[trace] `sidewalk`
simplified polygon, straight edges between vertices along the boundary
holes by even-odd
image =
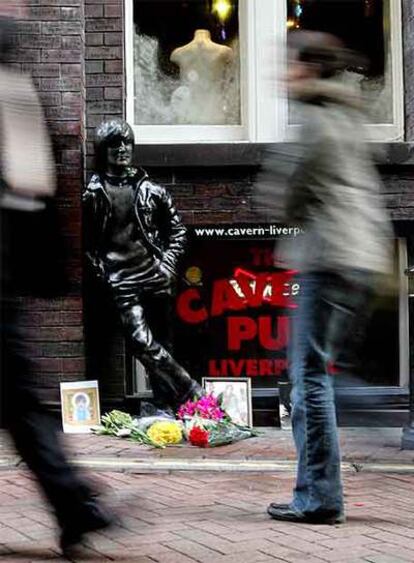
[[[110,561],[129,563],[328,563],[332,562],[355,563],[393,563],[414,562],[414,511],[413,502],[414,476],[362,473],[346,474],[345,480],[347,523],[341,526],[297,525],[272,521],[264,511],[269,501],[289,499],[293,481],[293,474],[187,472],[183,473],[135,475],[105,472],[97,476],[107,494],[107,500],[120,516],[122,523],[120,528],[94,534],[73,562],[100,563]],[[43,563],[62,560],[57,551],[54,523],[28,473],[17,469],[0,472],[0,560],[4,563]]]
[[[272,521],[264,511],[269,502],[289,500],[294,481],[293,461],[295,456],[290,431],[264,429],[260,437],[217,449],[200,449],[187,446],[153,450],[119,439],[90,435],[64,437],[74,460],[89,468],[88,473],[121,519],[121,527],[92,535],[72,563],[117,561],[132,563],[414,563],[414,452],[400,450],[401,431],[397,429],[358,429],[341,429],[341,439],[345,462],[350,470],[344,472],[347,524],[339,526],[297,525]],[[57,548],[55,524],[31,476],[20,463],[5,433],[0,433],[0,524],[0,559],[2,563],[40,563],[62,561]],[[173,471],[177,462],[186,463],[186,471]],[[92,472],[90,467],[99,467],[100,462],[107,471]],[[250,463],[255,463],[258,470],[252,472]],[[278,462],[279,471],[271,470]]]
[[[70,457],[83,466],[94,468],[115,470],[188,469],[238,469],[271,471],[287,469],[292,471],[295,455],[291,431],[272,428],[262,428],[260,436],[230,445],[211,449],[203,449],[185,445],[162,449],[151,449],[123,439],[91,435],[63,436],[68,448]],[[344,466],[377,469],[377,464],[384,465],[384,471],[414,471],[414,451],[404,451],[400,449],[402,431],[398,428],[342,428],[340,432]],[[2,432],[0,436],[0,468],[16,467],[20,462],[11,446],[6,433]]]

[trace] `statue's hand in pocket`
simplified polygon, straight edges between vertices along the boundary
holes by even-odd
[[[161,273],[168,285],[170,285],[174,282],[175,278],[175,274],[165,263],[161,262],[160,261],[159,268],[159,269]]]

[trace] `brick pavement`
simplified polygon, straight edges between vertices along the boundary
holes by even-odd
[[[64,439],[72,455],[80,458],[95,457],[93,458],[132,459],[146,460],[172,458],[176,459],[247,460],[269,460],[273,461],[284,460],[295,460],[295,454],[291,431],[287,430],[283,431],[275,428],[259,428],[262,434],[258,437],[234,444],[217,448],[207,449],[196,448],[186,445],[158,450],[151,449],[125,440],[103,436],[87,435],[65,436]],[[398,428],[341,428],[340,433],[343,459],[351,463],[362,464],[366,462],[382,462],[407,464],[411,466],[414,464],[414,451],[404,451],[400,449],[402,429]],[[14,455],[14,451],[10,444],[6,433],[0,431],[0,459]]]
[[[182,473],[148,474],[101,473],[95,476],[107,491],[108,500],[121,517],[122,527],[92,535],[75,561],[105,562],[114,561],[141,563],[325,563],[344,562],[393,563],[414,562],[414,509],[413,500],[414,475],[356,473],[345,476],[347,524],[340,526],[296,525],[271,521],[263,511],[269,500],[288,500],[293,481],[293,474],[253,474],[188,472]],[[0,558],[3,563],[61,561],[56,548],[54,524],[38,493],[35,482],[22,470],[0,471]]]

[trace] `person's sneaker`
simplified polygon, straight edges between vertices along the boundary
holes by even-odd
[[[267,507],[267,512],[273,519],[281,521],[299,523],[325,524],[330,525],[341,524],[345,523],[346,519],[344,513],[337,514],[329,513],[307,514],[296,510],[288,504],[282,504],[272,503]]]
[[[92,500],[84,503],[82,509],[82,515],[69,524],[62,527],[60,541],[60,545],[62,552],[65,556],[70,555],[71,551],[82,541],[84,534],[110,527],[115,521],[114,516],[101,504],[96,502],[96,500]]]

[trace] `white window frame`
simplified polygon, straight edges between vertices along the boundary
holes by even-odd
[[[224,143],[273,143],[293,139],[300,126],[288,125],[288,106],[285,95],[277,88],[285,68],[286,21],[287,17],[285,0],[239,0],[239,26],[241,73],[241,125],[234,126],[192,125],[134,125],[134,35],[133,0],[125,0],[125,54],[126,76],[126,118],[133,127],[137,140],[141,144]],[[392,81],[393,81],[393,123],[366,125],[367,139],[388,142],[403,140],[404,122],[402,24],[401,0],[390,0]]]

